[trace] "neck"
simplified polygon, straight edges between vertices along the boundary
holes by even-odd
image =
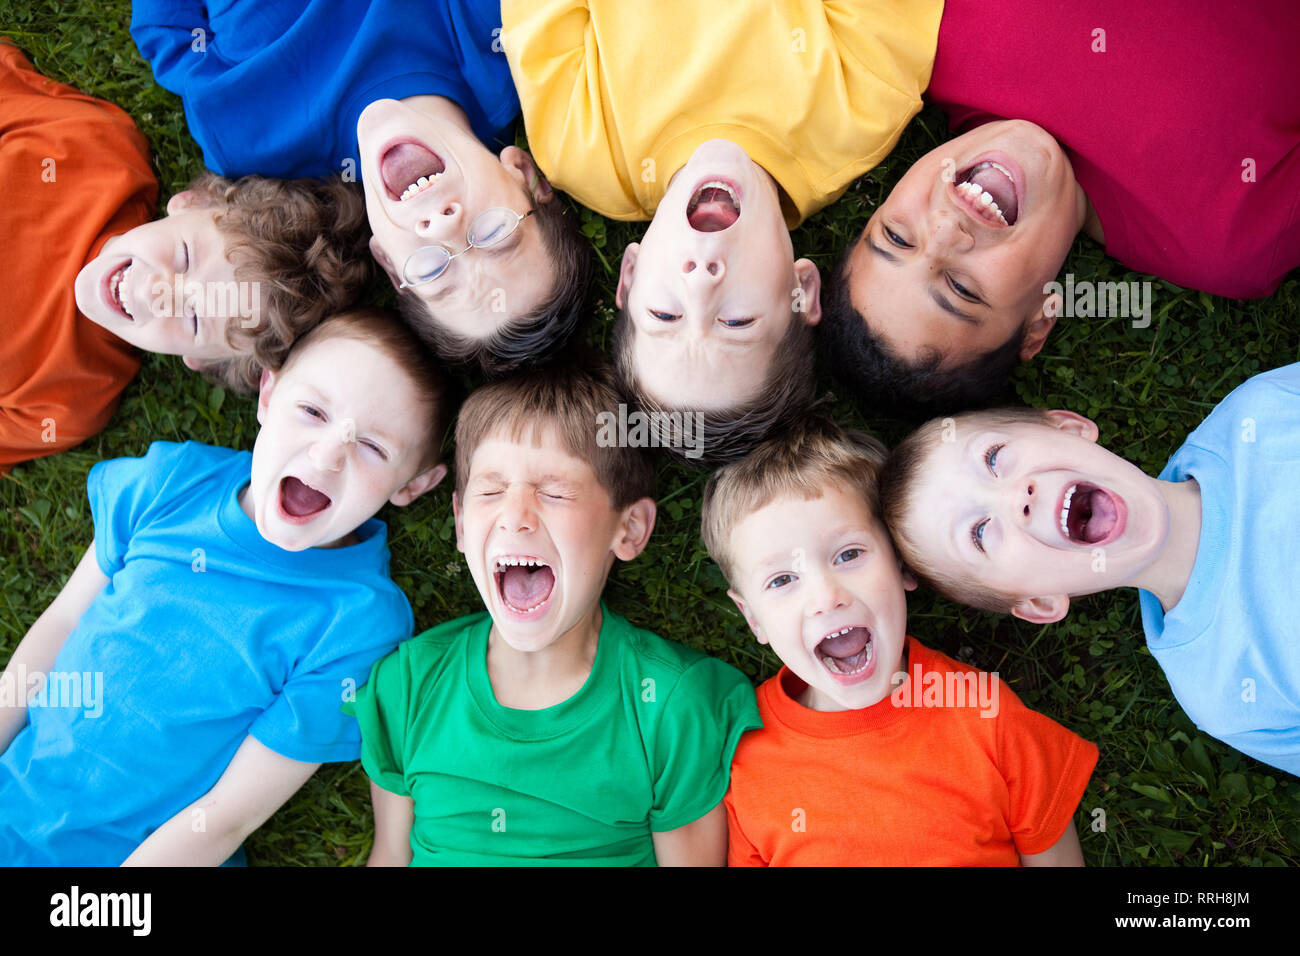
[[[1170,530],[1159,556],[1134,579],[1133,585],[1149,591],[1159,599],[1164,610],[1168,612],[1181,600],[1196,561],[1201,529],[1201,498],[1199,486],[1193,478],[1182,482],[1158,481],[1159,487],[1169,510]]]
[[[602,621],[601,609],[598,603],[587,615],[560,636],[537,651],[525,651],[514,648],[501,637],[495,624],[488,635],[487,668],[494,695],[501,706],[525,710],[535,710],[550,707],[567,700],[579,691],[590,674],[595,660]]]
[[[1098,214],[1083,188],[1076,180],[1079,215],[1079,220],[1081,224],[1081,230],[1091,238],[1104,246],[1105,242],[1104,232]]]
[[[419,109],[424,113],[433,115],[445,121],[456,125],[472,135],[475,135],[463,109],[453,101],[443,96],[429,94],[403,98],[400,102]]]

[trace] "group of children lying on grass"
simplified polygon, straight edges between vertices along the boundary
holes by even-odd
[[[1199,727],[1266,763],[1300,774],[1300,658],[1289,640],[1291,555],[1275,530],[1300,514],[1284,480],[1300,457],[1300,365],[1259,375],[1231,393],[1154,479],[1099,447],[1097,426],[1073,412],[1010,408],[937,417],[893,451],[812,413],[816,338],[833,372],[867,406],[953,412],[980,404],[1044,344],[1063,303],[1050,287],[1076,234],[1086,231],[1126,264],[1222,295],[1266,296],[1300,260],[1300,145],[1282,4],[1213,24],[1217,47],[1200,49],[1210,13],[1136,17],[1118,2],[1048,13],[1022,1],[729,3],[701,18],[699,5],[556,0],[233,3],[210,19],[200,6],[138,0],[131,31],[160,83],[179,93],[210,172],[170,199],[160,221],[146,144],[121,110],[40,76],[13,45],[0,42],[0,168],[26,187],[2,241],[17,306],[4,321],[14,348],[0,388],[0,468],[79,443],[105,426],[144,349],[172,355],[237,391],[257,391],[259,432],[252,453],[159,441],[141,458],[100,462],[87,479],[96,533],[70,580],[13,653],[0,682],[0,860],[11,863],[222,864],[324,762],[360,758],[372,784],[376,834],[370,864],[1081,864],[1073,816],[1097,760],[1097,747],[1023,705],[999,679],[947,657],[909,635],[906,593],[920,581],[961,602],[1042,623],[1061,619],[1072,596],[1138,586],[1148,644]],[[737,669],[624,621],[600,600],[613,563],[637,558],[656,524],[651,451],[599,441],[597,422],[622,405],[700,414],[707,482],[701,534],[750,630],[785,666],[756,693]],[[455,537],[486,610],[413,636],[411,608],[390,577],[381,506],[408,504],[447,476],[440,449],[455,413]],[[914,164],[826,280],[794,251],[789,232],[887,156],[927,91],[963,133]],[[588,307],[592,255],[558,189],[609,218],[652,220],[619,265],[611,362],[585,362],[572,344]],[[358,304],[372,258],[393,282],[401,315]],[[66,676],[103,682],[102,700],[54,701]],[[1171,68],[1191,42],[1224,68],[1198,77]],[[449,365],[489,379],[456,410]],[[521,111],[531,153],[500,141]],[[987,49],[1020,45],[1027,55],[995,70]],[[1216,131],[1188,142],[1189,121]]]

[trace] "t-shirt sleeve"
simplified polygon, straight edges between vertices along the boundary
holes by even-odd
[[[997,741],[998,765],[1009,790],[1009,827],[1018,852],[1023,856],[1047,851],[1058,841],[1073,817],[1098,759],[1098,748],[1049,718],[1028,708],[998,679],[1001,702],[997,719]]]
[[[733,791],[729,788],[724,801],[726,807],[728,823],[728,842],[727,865],[731,867],[758,867],[770,865],[763,858],[758,849],[749,839],[740,826],[734,802]]]
[[[361,736],[357,721],[343,708],[378,660],[393,650],[398,643],[411,635],[411,616],[404,597],[398,602],[383,595],[369,605],[354,604],[351,613],[346,615],[325,633],[297,670],[291,674],[270,706],[255,720],[250,731],[263,743],[285,756],[307,762],[329,762],[355,760],[361,755]],[[332,649],[352,638],[338,652]],[[359,633],[366,635],[362,642],[354,637]]]
[[[705,658],[690,665],[676,682],[666,699],[652,749],[654,791],[649,820],[652,832],[667,832],[692,823],[716,807],[723,799],[729,783],[731,760],[740,738],[746,730],[761,727],[754,690],[745,677],[733,667],[713,658]]]
[[[123,567],[126,553],[132,537],[147,519],[148,510],[155,503],[164,484],[185,458],[187,446],[164,442],[155,442],[142,458],[120,458],[103,461],[92,467],[87,480],[87,490],[95,532],[96,557],[101,570],[110,578]]]
[[[361,738],[361,761],[368,778],[385,790],[403,796],[411,796],[404,777],[404,753],[407,725],[407,704],[409,689],[402,664],[402,654],[400,649],[374,664],[369,681],[358,690],[354,701],[346,704],[344,710],[354,715],[359,723]]]

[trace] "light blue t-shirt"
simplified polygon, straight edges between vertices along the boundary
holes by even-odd
[[[1178,701],[1201,730],[1266,763],[1300,776],[1300,505],[1300,363],[1252,377],[1223,400],[1174,455],[1159,477],[1168,481],[1197,480],[1202,500],[1202,523],[1195,563],[1183,597],[1171,611],[1163,614],[1159,600],[1148,591],[1140,591],[1142,617],[1149,648],[1164,670]]]
[[[0,864],[119,865],[151,832],[213,787],[248,734],[283,756],[309,763],[352,760],[360,755],[359,727],[340,707],[367,678],[371,665],[412,633],[413,620],[407,599],[388,576],[386,527],[373,518],[356,531],[361,542],[348,547],[287,552],[264,540],[236,500],[250,476],[251,454],[201,445],[157,442],[144,457],[100,462],[88,478],[98,564],[110,579],[61,648],[46,686],[47,695],[28,706],[28,722],[0,758]]]

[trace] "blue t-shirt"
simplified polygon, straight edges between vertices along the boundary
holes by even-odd
[[[28,722],[0,758],[0,864],[119,865],[150,833],[213,787],[248,734],[283,756],[308,763],[355,760],[360,754],[360,728],[340,707],[367,678],[371,665],[413,632],[409,602],[388,576],[386,527],[373,518],[356,531],[360,542],[348,547],[287,552],[264,540],[236,497],[250,479],[251,454],[201,445],[157,442],[144,458],[103,461],[91,470],[88,482],[98,564],[109,580],[62,646],[46,684],[48,694],[28,705]]]
[[[1266,763],[1300,775],[1300,591],[1296,577],[1300,564],[1300,499],[1295,484],[1300,471],[1300,363],[1252,377],[1223,400],[1174,455],[1159,477],[1170,481],[1197,480],[1201,493],[1202,523],[1195,562],[1183,598],[1166,614],[1152,593],[1140,591],[1142,617],[1149,648],[1163,669],[1179,702],[1201,730]]]
[[[494,0],[134,0],[130,32],[160,85],[180,95],[191,135],[202,147],[206,166],[228,177],[256,174],[286,178],[346,173],[349,158],[358,179],[356,125],[361,111],[374,100],[434,94],[450,98],[464,110],[474,131],[486,144],[509,143],[508,130],[521,109],[500,40],[500,7]]]

